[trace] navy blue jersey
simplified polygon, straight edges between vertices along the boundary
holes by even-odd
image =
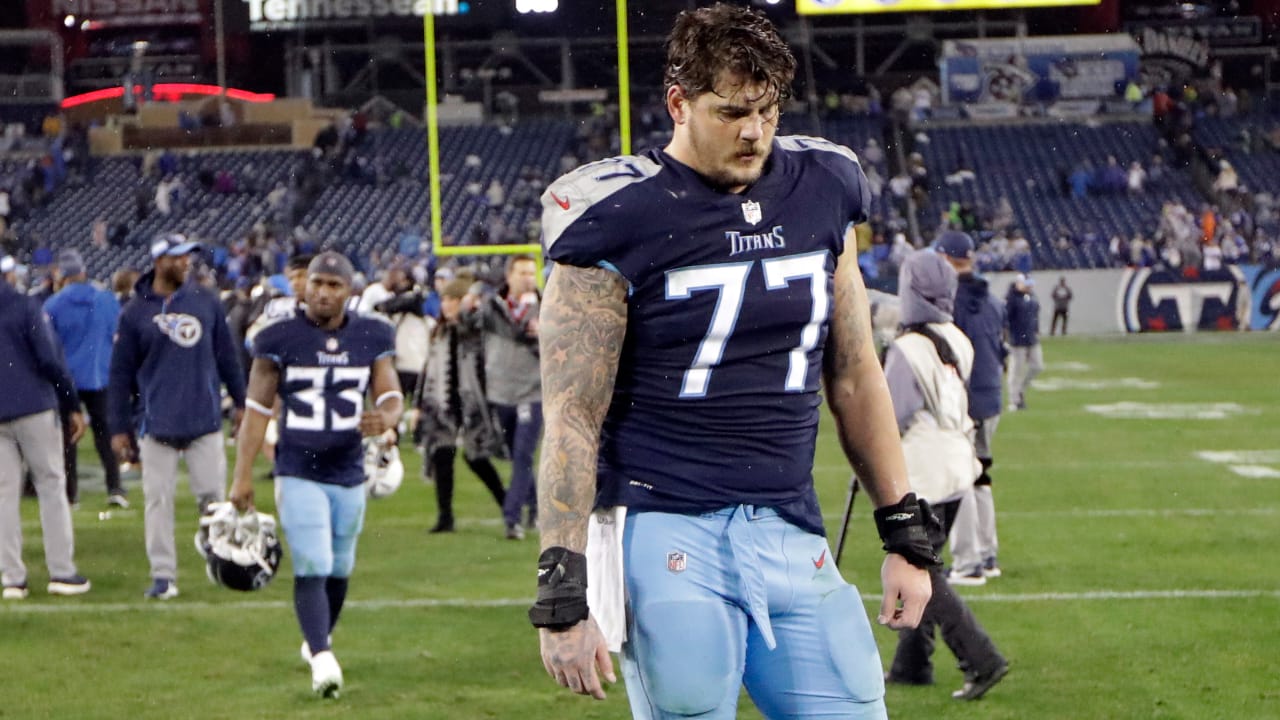
[[[303,309],[297,309],[293,317],[282,319],[262,329],[253,341],[253,356],[271,360],[279,370],[279,393],[284,406],[274,468],[278,476],[292,476],[329,484],[355,486],[364,482],[362,439],[359,426],[374,361],[394,354],[395,341],[393,325],[379,318],[348,312],[343,326],[335,330],[323,330],[307,318]]]
[[[820,374],[831,306],[835,267],[848,225],[865,221],[870,200],[864,174],[851,150],[818,138],[777,137],[763,176],[741,195],[715,191],[695,172],[660,150],[588,164],[556,180],[543,195],[544,240],[549,258],[561,264],[615,269],[629,284],[627,329],[612,402],[602,429],[598,504],[677,512],[698,512],[739,503],[773,506],[812,531],[823,532],[813,490],[812,467],[819,416]]]

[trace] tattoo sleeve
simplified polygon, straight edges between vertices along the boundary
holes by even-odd
[[[585,550],[587,525],[596,490],[596,468],[601,427],[611,399],[627,322],[626,283],[617,273],[602,269],[555,265],[547,285],[540,316],[540,352],[545,429],[537,486],[541,547],[562,546],[580,553]]]
[[[835,281],[835,296],[824,360],[824,378],[828,404],[836,421],[840,443],[854,470],[876,507],[896,502],[909,490],[904,459],[892,404],[882,370],[876,357],[872,337],[869,303],[856,260],[856,247],[850,244],[838,262]]]

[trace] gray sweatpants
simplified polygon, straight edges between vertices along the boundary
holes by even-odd
[[[1008,390],[1010,406],[1021,406],[1025,400],[1025,393],[1032,381],[1043,369],[1043,357],[1041,345],[1037,343],[1031,346],[1012,346],[1009,358]]]
[[[191,491],[196,497],[201,509],[209,502],[225,500],[226,487],[226,459],[222,432],[214,432],[198,438],[185,449],[180,450],[144,436],[139,442],[145,509],[144,517],[146,549],[153,578],[177,579],[177,557],[175,535],[175,504],[179,456],[185,457],[190,480]]]
[[[20,513],[20,502],[23,483],[23,458],[31,470],[39,504],[47,569],[51,578],[68,578],[75,575],[73,530],[69,504],[65,492],[65,478],[60,421],[55,411],[49,410],[0,423],[0,578],[5,586],[24,585],[27,581],[26,568],[22,559],[23,540]]]
[[[955,567],[965,571],[998,554],[998,542],[993,494],[991,484],[974,485],[964,497],[956,513],[950,537],[951,551]],[[976,455],[987,465],[992,458],[991,443],[1001,416],[997,415],[980,422],[974,440]]]

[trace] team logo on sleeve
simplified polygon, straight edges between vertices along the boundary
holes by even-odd
[[[762,219],[762,209],[760,203],[753,201],[742,202],[742,209],[745,220],[753,225],[759,223]]]
[[[154,316],[153,320],[162,333],[166,335],[176,344],[185,348],[192,348],[202,339],[203,331],[200,321],[194,316],[178,313],[161,313]]]
[[[687,557],[685,552],[676,551],[668,553],[667,558],[667,569],[673,573],[680,573],[686,570],[687,564]]]

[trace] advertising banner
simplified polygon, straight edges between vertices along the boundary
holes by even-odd
[[[199,25],[211,16],[211,4],[206,0],[51,0],[52,18],[57,21],[72,17],[75,26],[85,29],[170,25]]]
[[[254,32],[266,32],[301,28],[306,29],[360,25],[368,21],[420,19],[429,13],[433,15],[459,15],[463,0],[242,0],[248,7],[250,30]]]
[[[1100,4],[1101,0],[797,0],[796,5],[797,12],[802,15],[875,13],[890,12],[921,12],[972,9],[1007,9]]]
[[[1141,50],[1136,41],[1126,35],[1079,35],[1024,38],[950,40],[943,43],[941,74],[944,101],[951,103],[1027,103],[1110,98],[1121,94],[1128,81],[1137,77]]]
[[[1244,265],[1240,269],[1245,279],[1248,290],[1250,311],[1249,330],[1263,330],[1280,331],[1280,266]]]
[[[1122,279],[1117,305],[1117,314],[1121,329],[1129,333],[1177,331],[1185,332],[1240,329],[1248,324],[1250,312],[1249,289],[1244,273],[1236,266],[1227,266],[1220,270],[1195,272],[1190,274],[1162,269],[1143,268],[1126,270]]]

